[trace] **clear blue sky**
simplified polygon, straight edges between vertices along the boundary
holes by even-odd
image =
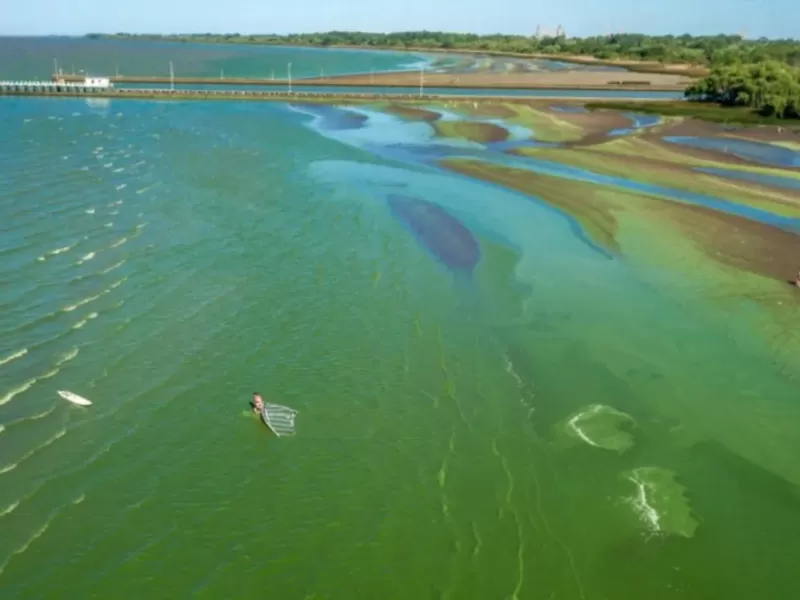
[[[281,33],[338,30],[395,31],[420,29],[471,32],[533,34],[538,23],[553,30],[561,23],[570,37],[616,32],[717,34],[746,32],[748,37],[800,37],[800,0],[609,0],[557,0],[550,2],[535,2],[530,0],[288,0],[106,0],[10,0],[0,22],[0,35],[80,34],[91,32],[148,32],[155,33],[198,32]]]

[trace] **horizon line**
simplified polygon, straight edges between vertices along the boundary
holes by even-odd
[[[7,38],[46,38],[50,37],[71,38],[81,38],[93,36],[187,36],[210,37],[217,36],[266,37],[287,38],[293,36],[325,35],[334,33],[341,34],[356,34],[384,36],[419,33],[461,35],[472,35],[482,38],[498,37],[535,38],[535,34],[515,34],[498,32],[487,34],[480,34],[471,32],[418,29],[386,32],[353,30],[332,30],[283,33],[203,32],[104,32],[92,31],[80,33],[33,33],[29,34],[19,33],[7,33],[0,32],[0,37]],[[738,37],[743,41],[794,42],[800,42],[798,38],[775,37],[761,36],[757,38],[747,38],[742,36],[741,32],[731,33],[722,32],[711,34],[670,33],[648,34],[632,31],[628,32],[598,33],[582,36],[563,36],[568,40],[597,38],[602,37],[635,35],[647,38],[686,37],[693,38]],[[545,35],[544,38],[557,37]]]

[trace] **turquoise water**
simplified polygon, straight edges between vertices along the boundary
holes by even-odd
[[[0,79],[50,78],[54,69],[54,60],[65,73],[85,71],[97,75],[126,75],[169,76],[171,60],[175,77],[217,77],[222,74],[227,77],[286,77],[290,62],[293,77],[299,78],[376,71],[415,69],[422,62],[430,61],[420,54],[410,53],[293,47],[269,47],[238,44],[189,44],[166,42],[52,37],[48,38],[16,38],[0,37]]]
[[[736,599],[792,597],[800,548],[797,375],[782,358],[781,342],[757,334],[766,316],[748,300],[718,305],[704,297],[700,283],[680,273],[597,252],[571,219],[537,199],[441,170],[425,158],[424,147],[440,152],[427,126],[371,112],[362,126],[324,128],[324,119],[283,103],[116,101],[0,98],[0,463],[0,581],[4,598],[172,597],[299,598]],[[480,246],[479,261],[468,274],[455,272],[391,213],[390,200],[396,194],[430,203],[464,224]],[[246,411],[252,391],[298,410],[296,437],[278,440]],[[628,438],[610,424],[590,422],[593,404],[609,405],[633,418],[632,447],[623,454],[603,448]],[[450,221],[407,213],[410,223],[453,236]],[[55,393],[67,389],[93,400],[90,408],[72,407]],[[675,474],[686,496],[672,483],[641,468],[657,467]],[[493,150],[466,143],[461,150],[493,160]]]
[[[795,232],[800,231],[800,219],[772,213],[766,210],[729,201],[722,195],[715,197],[619,177],[601,174],[557,162],[529,157],[510,156],[502,152],[510,143],[480,145],[459,140],[450,140],[446,143],[435,137],[432,129],[425,123],[408,124],[398,117],[387,115],[375,110],[354,107],[342,108],[297,104],[291,108],[314,118],[308,125],[333,139],[356,148],[362,148],[389,159],[415,164],[441,158],[478,157],[485,161],[567,179],[620,187],[629,191],[655,194],[677,201],[695,204],[776,226]],[[358,128],[338,129],[327,124],[334,121],[336,115],[363,115],[368,119]],[[635,121],[636,126],[653,126],[652,117],[645,115]],[[427,110],[439,112],[446,119],[450,117],[447,111],[430,105]],[[543,145],[525,140],[520,145]],[[611,130],[608,135],[613,135],[619,130]]]

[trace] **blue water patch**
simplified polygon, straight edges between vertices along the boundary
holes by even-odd
[[[663,138],[666,142],[731,154],[743,159],[773,166],[786,167],[800,167],[800,152],[772,144],[741,139],[696,137],[686,136],[668,136]]]
[[[418,123],[409,124],[398,118],[378,112],[359,108],[360,113],[370,116],[361,129],[335,132],[322,130],[317,123],[308,123],[310,127],[323,135],[337,140],[345,144],[360,148],[388,160],[439,169],[438,160],[444,158],[470,157],[487,162],[563,178],[616,187],[635,192],[654,195],[685,203],[694,204],[775,226],[794,232],[800,230],[800,219],[777,215],[768,211],[707,195],[670,188],[597,173],[561,163],[530,157],[514,156],[498,152],[494,148],[475,143],[457,144],[434,138],[428,124]]]
[[[709,167],[707,168],[695,168],[696,171],[724,177],[747,181],[753,183],[800,190],[800,179],[795,179],[774,175],[727,169]]]
[[[440,262],[453,271],[470,275],[480,259],[481,254],[478,242],[469,229],[463,225],[460,221],[439,205],[422,199],[399,194],[389,194],[387,200],[392,213],[416,239],[418,243]]]
[[[549,108],[557,112],[577,114],[587,113],[590,111],[583,106],[558,105],[554,105]]]

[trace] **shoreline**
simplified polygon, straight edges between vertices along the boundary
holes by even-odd
[[[586,55],[527,53],[521,53],[487,50],[464,49],[454,48],[450,49],[436,48],[408,47],[400,49],[392,46],[367,46],[336,44],[327,46],[288,44],[252,44],[274,46],[352,49],[390,51],[404,53],[431,53],[456,55],[460,54],[471,55],[515,58],[559,62],[588,66],[609,67],[616,67],[632,72],[655,74],[682,75],[698,78],[709,74],[709,70],[705,66],[686,63],[661,63],[653,61],[638,61],[631,59],[601,59]],[[117,39],[135,39],[133,38],[113,38]]]

